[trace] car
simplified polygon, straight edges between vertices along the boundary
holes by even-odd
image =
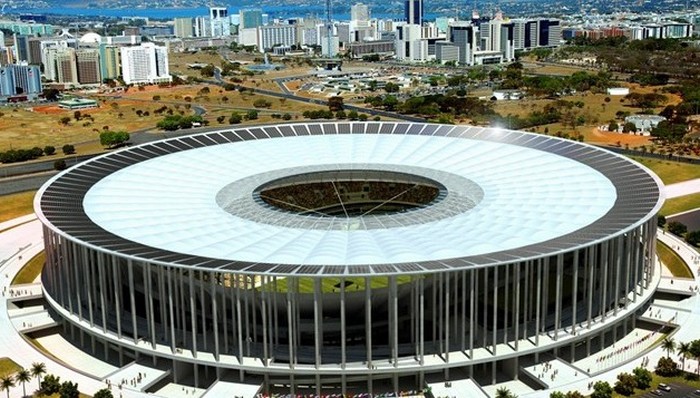
[[[700,396],[700,390],[696,390],[692,393],[694,393],[694,395],[696,395]]]
[[[658,386],[659,389],[665,391],[671,391],[671,387],[664,383],[660,383]]]
[[[653,390],[650,392],[654,395],[658,396],[662,396],[663,394],[660,390],[656,389],[658,390]]]

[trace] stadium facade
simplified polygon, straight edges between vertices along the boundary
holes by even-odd
[[[47,261],[42,277],[46,297],[68,334],[91,342],[92,349],[119,357],[120,362],[142,357],[172,367],[175,382],[190,376],[199,387],[224,374],[290,392],[309,386],[326,391],[422,388],[428,381],[467,377],[494,381],[501,377],[518,378],[519,363],[553,352],[565,357],[591,354],[632,328],[653,294],[660,275],[655,258],[656,215],[663,201],[659,180],[646,170],[619,155],[577,142],[505,129],[394,122],[354,123],[344,122],[245,127],[171,139],[132,147],[92,159],[55,176],[37,194],[34,207],[43,224]]]

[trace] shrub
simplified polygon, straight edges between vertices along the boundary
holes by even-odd
[[[668,231],[674,234],[674,235],[681,236],[687,232],[687,226],[679,222],[675,221],[672,221],[667,224]]]
[[[65,144],[62,148],[62,152],[66,155],[74,154],[75,152],[75,148],[73,145],[69,144]]]
[[[56,148],[52,146],[45,146],[43,150],[45,155],[49,156],[55,154]]]
[[[632,374],[626,373],[622,373],[617,376],[618,380],[615,384],[615,391],[622,395],[628,396],[632,394],[637,386],[636,378]]]
[[[54,169],[59,171],[64,170],[68,167],[67,166],[65,160],[61,159],[60,160],[56,160],[54,163]]]
[[[669,377],[678,375],[680,371],[675,361],[668,357],[661,357],[658,362],[655,371],[657,375]]]

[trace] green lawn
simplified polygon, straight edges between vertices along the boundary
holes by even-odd
[[[29,283],[33,283],[40,273],[43,268],[46,259],[45,252],[42,251],[31,259],[15,276],[10,284],[12,285]]]
[[[673,251],[665,244],[657,240],[657,253],[661,261],[675,277],[692,278],[692,274],[687,264]]]
[[[29,191],[2,196],[0,196],[0,207],[2,210],[0,213],[0,222],[7,221],[28,214],[33,213],[33,199],[37,191]]]
[[[660,177],[664,184],[669,184],[700,178],[700,165],[666,160],[655,159],[638,156],[630,156],[630,158],[642,164],[650,169]]]
[[[5,357],[0,358],[0,377],[4,377],[7,376],[12,375],[21,369],[19,365],[9,358]]]
[[[660,212],[661,215],[667,216],[691,210],[698,208],[700,208],[700,193],[697,193],[670,199],[667,199]]]

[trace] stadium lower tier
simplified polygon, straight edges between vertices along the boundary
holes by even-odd
[[[653,294],[656,269],[654,259],[656,220],[652,219],[627,232],[577,250],[490,267],[449,270],[442,272],[372,276],[332,275],[327,268],[322,276],[273,276],[142,262],[102,252],[63,237],[48,228],[44,229],[47,260],[42,276],[47,300],[59,316],[97,342],[124,350],[193,366],[239,371],[240,378],[262,378],[265,382],[285,380],[291,385],[306,379],[338,380],[413,377],[513,359],[576,344],[630,320]]]

